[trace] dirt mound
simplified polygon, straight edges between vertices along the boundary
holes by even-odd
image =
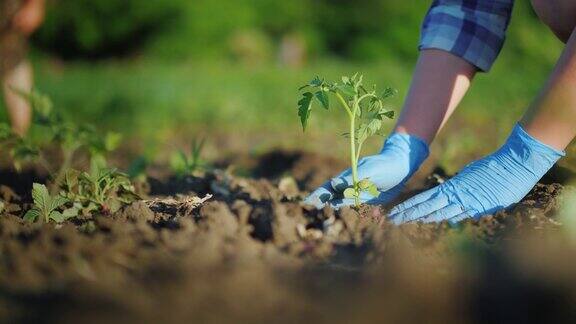
[[[51,224],[29,224],[12,215],[0,218],[0,321],[35,322],[171,322],[304,322],[349,322],[353,321],[432,322],[498,320],[510,314],[519,320],[549,319],[566,320],[575,307],[569,302],[576,291],[576,281],[568,273],[575,265],[563,259],[572,252],[569,248],[558,248],[561,226],[553,217],[557,208],[561,185],[538,185],[527,198],[512,211],[451,227],[447,224],[429,225],[412,224],[396,227],[386,223],[384,208],[366,206],[359,211],[351,209],[318,211],[299,205],[302,194],[294,180],[284,178],[274,181],[233,177],[221,171],[189,179],[188,194],[136,202],[110,217],[97,217],[92,221],[55,227]],[[21,214],[18,195],[4,196],[11,214]],[[561,272],[542,260],[564,263]]]
[[[292,176],[303,190],[311,190],[320,185],[329,178],[337,174],[348,167],[345,161],[325,156],[318,153],[295,150],[289,150],[277,149],[260,155],[244,155],[240,154],[232,156],[216,163],[216,166],[225,167],[231,165],[243,170],[255,178],[262,178],[270,180],[276,180],[286,176]]]

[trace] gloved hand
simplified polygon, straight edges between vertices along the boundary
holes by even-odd
[[[390,213],[390,218],[394,224],[416,221],[421,221],[425,223],[436,222],[447,220],[451,223],[455,223],[470,217],[477,218],[483,215],[491,214],[508,207],[520,201],[533,187],[538,181],[553,165],[560,158],[566,154],[540,142],[525,132],[521,126],[517,124],[505,144],[496,152],[467,166],[458,174],[444,183],[438,186],[413,197],[393,208]]]
[[[392,200],[400,193],[404,184],[419,167],[429,154],[428,146],[423,140],[411,135],[399,133],[393,133],[386,141],[380,153],[376,155],[366,157],[361,159],[358,164],[358,180],[367,178],[375,184],[380,192],[379,196],[375,197],[366,192],[362,192],[360,197],[361,203],[374,204],[383,204]],[[339,175],[324,184],[313,192],[304,200],[305,204],[313,205],[318,208],[323,208],[325,204],[329,204],[334,208],[355,204],[354,199],[344,199],[342,192],[353,184],[351,169],[347,169]]]

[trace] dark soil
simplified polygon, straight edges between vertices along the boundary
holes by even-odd
[[[152,198],[131,204],[112,216],[96,216],[93,221],[62,225],[25,223],[20,217],[27,206],[5,186],[0,191],[10,213],[0,217],[0,322],[114,323],[247,322],[415,322],[438,323],[467,322],[564,322],[575,320],[576,264],[572,257],[576,251],[565,228],[555,217],[563,188],[560,184],[539,185],[514,210],[451,227],[446,223],[430,225],[410,224],[396,227],[386,222],[386,207],[318,211],[299,205],[304,192],[329,176],[315,181],[321,158],[298,156],[284,169],[265,169],[273,162],[258,164],[259,175],[275,180],[242,178],[216,171],[203,176],[152,182]],[[425,186],[431,186],[438,177],[433,177]],[[283,177],[291,173],[296,179]]]

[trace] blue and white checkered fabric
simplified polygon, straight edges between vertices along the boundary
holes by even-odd
[[[482,71],[488,71],[497,57],[503,45],[512,10],[514,0],[434,0],[423,23],[419,49],[439,49],[447,51],[466,60]]]

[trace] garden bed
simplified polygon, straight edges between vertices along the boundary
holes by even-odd
[[[575,264],[569,257],[574,252],[556,215],[563,187],[558,184],[539,185],[512,211],[451,227],[447,223],[427,225],[409,224],[398,227],[386,222],[386,206],[334,211],[329,208],[319,211],[299,205],[307,190],[318,184],[313,172],[327,161],[321,157],[295,153],[293,160],[273,171],[272,154],[253,164],[253,173],[266,178],[243,178],[221,171],[211,171],[200,177],[151,180],[151,196],[135,202],[110,215],[74,219],[61,225],[24,222],[21,217],[30,202],[5,187],[1,190],[9,215],[0,218],[0,322],[160,322],[344,322],[361,321],[418,322],[471,322],[511,319],[520,321],[569,320],[576,309],[570,301],[576,294]],[[431,186],[441,177],[420,185],[421,189]],[[295,179],[282,175],[293,174]]]

